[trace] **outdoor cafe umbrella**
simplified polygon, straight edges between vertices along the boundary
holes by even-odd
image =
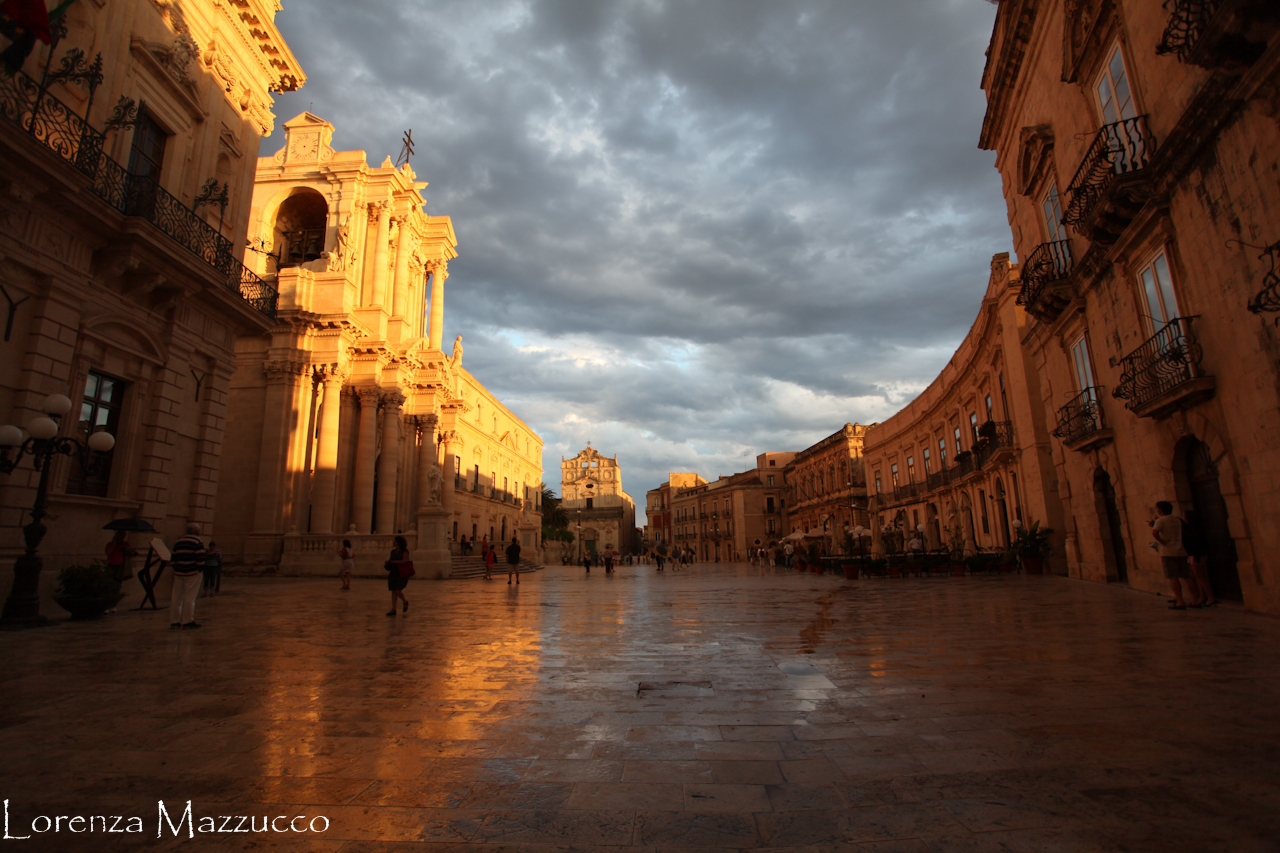
[[[880,558],[884,556],[883,534],[877,517],[879,500],[878,495],[873,495],[870,499],[868,507],[871,519],[870,524],[872,541],[871,544],[871,554],[873,558]]]
[[[104,525],[102,529],[107,530],[122,530],[136,532],[155,532],[155,528],[150,523],[143,519],[135,518],[122,518],[113,520]]]

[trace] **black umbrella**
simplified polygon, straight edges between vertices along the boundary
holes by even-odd
[[[154,532],[155,528],[147,521],[139,518],[124,518],[113,520],[107,523],[102,529],[107,530],[120,530],[144,532]]]

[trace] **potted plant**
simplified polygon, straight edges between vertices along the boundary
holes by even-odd
[[[868,572],[877,576],[883,577],[887,572],[888,561],[884,558],[878,558],[870,561],[868,568]]]
[[[1014,522],[1016,533],[1013,548],[1020,559],[1025,574],[1042,574],[1044,552],[1047,547],[1049,537],[1054,531],[1049,528],[1041,528],[1038,520],[1032,522],[1029,526],[1025,526],[1019,521]]]
[[[813,543],[808,546],[806,556],[806,562],[810,569],[814,573],[823,573],[824,569],[821,559],[820,549],[816,543]]]
[[[994,438],[996,433],[996,423],[992,420],[988,420],[980,425],[977,430],[978,437],[989,439]]]
[[[54,597],[56,602],[71,614],[73,619],[88,619],[100,616],[107,610],[115,606],[123,597],[120,591],[120,581],[117,570],[110,567],[103,561],[96,560],[87,565],[79,564],[66,567],[60,572]]]

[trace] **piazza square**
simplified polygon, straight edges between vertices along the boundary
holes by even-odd
[[[0,747],[0,850],[595,851],[1280,851],[1277,694],[1280,661],[1280,17],[1269,0],[612,1],[6,0],[0,7]]]

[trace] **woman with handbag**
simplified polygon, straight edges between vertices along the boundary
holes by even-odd
[[[415,573],[406,542],[403,536],[397,535],[394,539],[394,546],[384,567],[389,572],[388,583],[388,588],[391,592],[391,610],[385,615],[396,616],[396,600],[402,601],[402,611],[407,613],[408,602],[403,592],[409,579]]]

